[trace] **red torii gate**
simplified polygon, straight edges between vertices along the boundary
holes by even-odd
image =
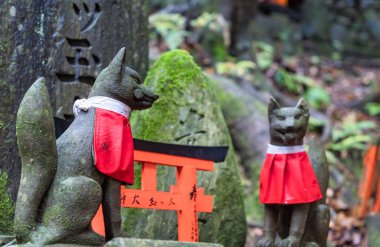
[[[142,163],[141,180],[141,190],[121,187],[121,207],[169,210],[176,210],[178,213],[178,241],[197,242],[199,234],[198,227],[198,212],[206,212],[211,213],[213,208],[213,197],[209,195],[204,195],[204,188],[197,188],[197,183],[196,174],[198,170],[209,171],[214,171],[214,161],[153,152],[135,150],[134,155],[135,161]],[[169,192],[157,191],[156,185],[157,183],[157,165],[171,166],[176,167],[176,185],[172,185]],[[101,206],[92,222],[92,227],[95,232],[104,235],[104,224]]]
[[[199,234],[198,229],[198,212],[206,212],[211,213],[213,208],[213,197],[209,195],[204,195],[204,188],[197,188],[196,172],[199,170],[210,171],[214,171],[214,162],[220,162],[224,160],[228,150],[228,146],[214,147],[209,147],[189,146],[159,143],[136,139],[133,139],[135,148],[134,153],[135,161],[142,163],[141,182],[141,190],[121,187],[121,207],[154,209],[163,210],[176,210],[178,214],[178,241],[197,242]],[[156,186],[157,165],[163,165],[176,167],[176,176],[177,184],[171,186],[169,192],[157,191]],[[101,205],[92,222],[92,227],[94,231],[100,234],[105,235],[103,215]],[[55,117],[54,119],[57,138],[68,128],[71,122]]]

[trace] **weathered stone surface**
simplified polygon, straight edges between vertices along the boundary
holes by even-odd
[[[2,246],[9,243],[16,238],[14,237],[16,236],[10,235],[0,235],[0,246]]]
[[[155,141],[192,145],[215,146],[226,145],[230,147],[225,162],[216,164],[214,172],[198,172],[198,187],[205,187],[205,194],[214,194],[214,209],[212,214],[200,214],[199,223],[200,241],[220,243],[226,246],[241,246],[245,243],[246,228],[242,189],[235,154],[231,142],[227,127],[220,108],[209,81],[203,74],[190,55],[186,51],[175,50],[165,54],[152,66],[145,83],[161,96],[153,108],[140,113],[134,112],[131,121],[134,137]],[[153,211],[137,209],[124,209],[125,223],[125,230],[129,236],[156,239],[162,239],[177,240],[177,212],[171,211]],[[175,171],[169,168],[159,167],[158,172],[158,189],[167,191],[170,184],[175,184]]]
[[[180,242],[173,241],[153,240],[146,239],[126,238],[117,238],[106,243],[105,247],[127,247],[131,246],[138,247],[223,247],[223,246],[219,244],[208,243],[204,243],[196,242],[198,243]]]
[[[52,110],[50,104],[48,91],[46,87],[44,78],[39,78],[29,89],[25,95],[21,103],[17,114],[16,129],[19,150],[23,166],[22,167],[21,180],[19,188],[15,213],[15,231],[19,239],[25,238],[36,225],[37,215],[42,199],[49,187],[50,183],[55,175],[57,164],[57,151],[55,143],[54,124]]]
[[[222,107],[223,114],[229,129],[236,152],[239,156],[246,178],[247,187],[245,191],[245,207],[248,220],[260,221],[263,217],[263,205],[259,203],[258,196],[259,174],[265,157],[269,136],[267,113],[266,107],[260,99],[255,98],[247,91],[237,85],[233,80],[219,76],[209,76],[212,82]]]
[[[368,246],[380,246],[380,234],[379,236],[380,228],[380,214],[376,215],[367,217],[366,220],[368,240]]]
[[[21,168],[17,150],[15,131],[16,112],[22,97],[34,80],[41,76],[46,78],[52,104],[60,116],[66,116],[70,117],[72,104],[75,97],[87,96],[88,91],[98,72],[106,66],[121,47],[126,47],[127,57],[127,64],[135,69],[144,77],[148,66],[147,4],[145,0],[117,0],[113,1],[101,0],[92,1],[88,0],[59,0],[31,1],[23,0],[17,1],[5,0],[0,2],[0,96],[1,100],[0,109],[0,160],[0,170],[7,172],[9,175],[7,188],[15,201]]]
[[[43,246],[50,247],[85,247],[83,246],[90,247],[94,247],[98,245],[85,245],[69,244],[53,244],[51,245],[45,245]],[[42,245],[32,244],[19,244],[15,245],[11,245],[11,247],[39,247]]]

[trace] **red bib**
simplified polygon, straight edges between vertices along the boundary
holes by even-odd
[[[306,203],[316,201],[323,197],[321,193],[317,179],[305,150],[300,152],[282,154],[270,153],[267,154],[266,159],[260,174],[260,201],[265,204],[293,204]]]
[[[95,165],[100,172],[115,179],[128,184],[133,184],[134,180],[134,160],[133,151],[134,151],[132,135],[129,120],[122,115],[112,111],[96,108],[95,118],[94,139],[93,146]]]

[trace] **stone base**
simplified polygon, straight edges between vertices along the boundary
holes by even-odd
[[[15,236],[11,235],[0,235],[0,246],[2,246],[10,242],[14,239],[15,239]]]
[[[138,247],[223,247],[222,245],[213,243],[188,242],[182,242],[163,240],[138,239],[136,238],[116,238],[112,240],[106,243],[107,244],[103,247],[131,247],[129,246]]]

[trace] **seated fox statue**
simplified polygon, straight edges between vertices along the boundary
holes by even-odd
[[[301,99],[295,107],[281,107],[272,97],[268,109],[268,114],[270,130],[270,143],[268,147],[267,156],[260,174],[260,201],[265,204],[264,237],[256,243],[258,247],[283,247],[314,246],[325,247],[326,245],[329,223],[329,208],[325,204],[325,195],[328,184],[328,167],[323,148],[314,141],[309,142],[309,150],[307,154],[303,141],[307,128],[309,116],[309,111],[306,101]]]
[[[133,142],[128,118],[131,110],[141,110],[150,108],[158,96],[143,87],[142,82],[137,72],[125,66],[125,48],[122,48],[111,62],[108,67],[101,71],[90,92],[88,99],[75,102],[74,111],[76,117],[70,127],[55,141],[53,116],[48,93],[43,78],[38,79],[30,88],[25,95],[18,110],[16,126],[17,140],[22,163],[22,171],[15,212],[15,231],[17,243],[29,243],[39,245],[59,243],[87,245],[101,245],[106,240],[122,236],[120,209],[120,183],[133,184]],[[105,221],[105,238],[92,231],[90,224],[100,205],[102,204]]]

